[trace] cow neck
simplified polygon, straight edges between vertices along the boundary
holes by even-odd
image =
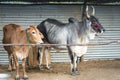
[[[25,31],[27,40],[28,48],[28,52],[30,49],[30,44],[29,46],[30,42],[29,37],[28,38],[27,30]]]

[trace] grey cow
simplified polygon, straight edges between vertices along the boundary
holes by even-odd
[[[74,18],[69,18],[68,21],[70,23],[63,23],[55,19],[51,19],[49,18],[45,20],[38,25],[37,27],[43,34],[45,38],[45,41],[47,41],[47,43],[54,44],[84,44],[89,43],[90,38],[91,39],[94,39],[95,35],[95,34],[99,33],[103,33],[105,30],[101,24],[99,23],[98,19],[94,16],[95,12],[95,10],[93,6],[92,5],[93,11],[91,15],[88,14],[88,6],[86,9],[86,13],[85,17],[87,17],[82,21],[80,23],[80,21]],[[61,48],[66,47],[68,50],[71,61],[71,74],[74,75],[78,75],[80,74],[77,68],[77,58],[80,57],[87,52],[87,46],[55,46],[53,47]],[[40,65],[41,68],[42,61],[40,61]],[[44,52],[41,52],[41,56],[43,53]],[[47,66],[49,69],[48,63]],[[43,58],[39,59],[41,60]]]

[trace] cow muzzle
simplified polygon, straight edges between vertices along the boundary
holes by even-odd
[[[97,33],[101,33],[105,32],[105,30],[101,24],[91,24],[91,25],[93,28]]]

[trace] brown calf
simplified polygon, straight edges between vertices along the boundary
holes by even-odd
[[[9,25],[5,25],[3,28],[3,44],[30,44],[28,43],[38,44],[43,43],[42,38],[44,38],[41,32],[39,32],[37,28],[33,26],[31,26],[25,30],[22,30],[24,29],[20,26],[15,24],[7,24]],[[4,46],[5,50],[8,52],[9,60],[9,68],[11,71],[12,59],[11,57],[13,56],[14,61],[16,70],[16,73],[15,80],[20,80],[19,73],[19,66],[18,59],[22,60],[23,74],[24,80],[28,80],[28,77],[26,73],[25,68],[26,58],[28,57],[29,51],[31,47],[32,46]]]

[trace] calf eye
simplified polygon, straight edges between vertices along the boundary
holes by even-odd
[[[41,33],[38,34],[43,35]]]
[[[32,32],[32,34],[35,34],[35,32]]]

